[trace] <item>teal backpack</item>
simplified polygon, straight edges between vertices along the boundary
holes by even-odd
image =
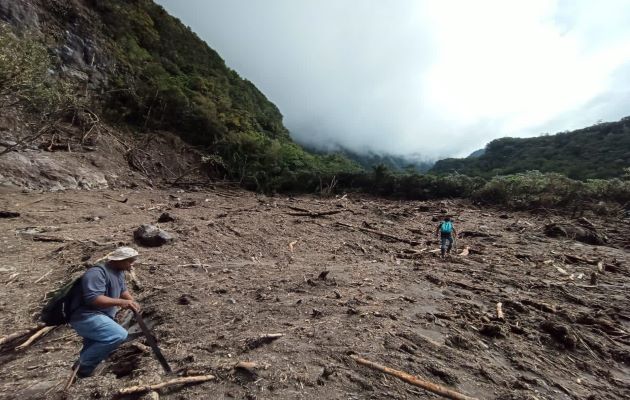
[[[450,221],[443,221],[441,225],[441,232],[446,234],[447,233],[451,233],[453,228],[453,223]]]

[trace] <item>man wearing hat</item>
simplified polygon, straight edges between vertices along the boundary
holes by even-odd
[[[73,299],[70,324],[83,339],[83,347],[79,356],[77,376],[82,377],[90,376],[98,365],[127,338],[127,331],[114,320],[115,315],[119,308],[128,309],[138,312],[140,308],[128,291],[126,285],[124,272],[130,270],[138,255],[135,249],[127,247],[120,247],[108,254],[85,272],[81,280],[81,294]]]

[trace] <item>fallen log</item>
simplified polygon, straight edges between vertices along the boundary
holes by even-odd
[[[293,216],[305,216],[315,218],[319,218],[325,216],[337,214],[343,212],[350,210],[344,209],[333,210],[323,211],[313,211],[306,209],[301,208],[297,207],[289,206],[287,207],[294,210],[298,212],[289,212],[286,214]]]
[[[26,341],[20,345],[15,348],[16,352],[24,349],[28,347],[39,338],[44,336],[51,331],[57,327],[55,326],[45,326],[39,330],[34,334]]]
[[[564,257],[566,262],[571,263],[580,263],[593,264],[593,265],[597,264],[597,260],[588,259],[578,256],[570,254],[563,254]]]
[[[384,237],[405,243],[415,246],[420,244],[420,242],[407,239],[398,237],[393,235],[378,231],[368,228],[360,227],[340,222],[336,222],[337,225],[347,227],[352,229],[359,230],[365,232],[376,234],[382,237]]]
[[[0,339],[0,347],[7,343],[11,342],[15,340],[32,332],[41,328],[41,326],[36,326],[31,328],[18,331],[8,335],[1,338]]]
[[[491,237],[494,236],[488,233],[476,231],[463,231],[458,234],[458,237],[462,238],[471,237]]]
[[[20,216],[20,213],[18,212],[4,211],[0,210],[0,218],[16,218]]]
[[[528,305],[538,310],[550,313],[554,313],[556,312],[555,308],[551,305],[544,303],[535,301],[531,299],[520,299],[520,303],[525,304],[523,305]]]
[[[275,333],[273,334],[265,334],[258,337],[259,338],[249,339],[247,342],[247,347],[251,350],[252,350],[261,346],[265,344],[270,343],[284,336],[284,334],[280,333]]]
[[[198,376],[194,376],[178,378],[174,379],[164,382],[156,384],[146,385],[140,385],[121,389],[116,393],[120,396],[155,391],[167,387],[175,385],[184,385],[205,382],[216,378],[212,375],[202,375]]]
[[[45,235],[40,235],[34,234],[36,235],[28,235],[33,241],[48,242],[57,242],[62,243],[68,241],[73,241],[73,239],[67,238],[57,237]]]
[[[420,378],[401,371],[390,368],[362,358],[355,355],[350,355],[351,358],[360,364],[385,373],[400,379],[410,384],[421,388],[449,399],[456,400],[479,400],[475,398],[461,394],[443,386]]]
[[[254,375],[256,373],[255,371],[258,366],[257,363],[253,362],[245,361],[239,361],[234,367],[235,370],[242,370]]]

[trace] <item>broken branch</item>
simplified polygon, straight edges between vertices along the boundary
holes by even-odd
[[[22,344],[16,347],[15,350],[18,351],[22,350],[28,347],[39,338],[44,336],[51,331],[57,327],[55,326],[45,326],[39,330],[34,334],[26,341]]]
[[[29,329],[27,329],[21,330],[0,338],[0,346],[13,341],[34,331],[41,328],[40,326],[36,326]]]
[[[367,228],[360,227],[340,222],[336,222],[337,225],[347,227],[352,229],[359,230],[365,232],[376,234],[380,236],[395,240],[412,245],[413,246],[420,244],[420,242],[415,241],[399,237],[382,232]]]
[[[314,218],[318,218],[324,216],[337,214],[346,211],[350,211],[346,209],[323,211],[318,212],[305,209],[297,207],[289,206],[287,207],[299,212],[290,212],[286,214],[296,216],[306,216]]]
[[[445,387],[398,370],[393,369],[376,363],[359,357],[355,355],[350,355],[351,358],[360,364],[385,373],[398,378],[410,384],[424,389],[431,392],[453,400],[478,400],[478,399],[461,394]]]
[[[247,341],[247,347],[252,350],[261,346],[264,344],[270,343],[284,336],[284,334],[280,333],[276,333],[274,334],[266,334],[254,339],[251,339]]]
[[[51,273],[54,271],[52,269],[50,270],[43,275],[34,282],[36,284],[38,283]]]
[[[188,377],[178,378],[157,384],[147,385],[142,385],[134,386],[122,389],[118,391],[118,395],[126,395],[138,393],[148,392],[158,390],[167,387],[175,385],[200,383],[215,379],[214,375],[202,375],[198,376],[192,376]]]

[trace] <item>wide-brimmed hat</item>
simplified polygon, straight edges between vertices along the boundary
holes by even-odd
[[[139,255],[138,251],[132,248],[128,247],[119,247],[105,256],[103,259],[109,261],[119,261],[137,257]]]

